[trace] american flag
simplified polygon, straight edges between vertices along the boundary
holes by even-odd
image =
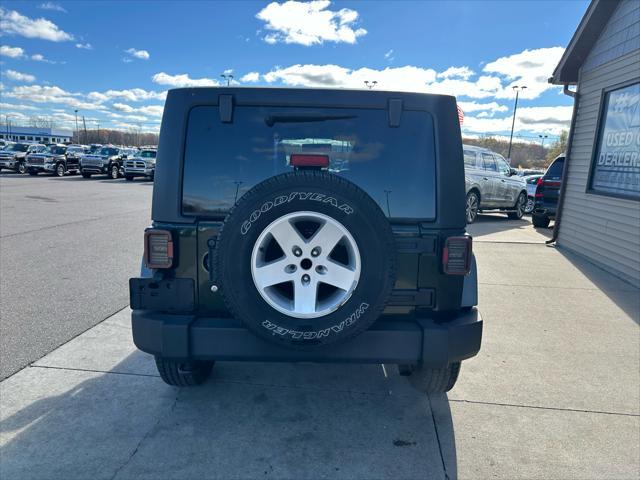
[[[457,112],[460,125],[462,125],[464,121],[464,113],[462,109],[457,105]]]

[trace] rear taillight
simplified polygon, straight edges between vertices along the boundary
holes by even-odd
[[[145,231],[144,242],[144,258],[146,266],[151,269],[158,269],[171,268],[173,264],[174,254],[173,242],[171,232],[164,230],[149,229]]]
[[[465,275],[469,273],[471,267],[472,251],[472,237],[467,235],[458,237],[448,237],[445,242],[442,256],[443,270],[445,274],[454,275]]]
[[[538,180],[536,185],[538,186],[542,185],[544,180],[543,181],[543,177],[540,177]]]

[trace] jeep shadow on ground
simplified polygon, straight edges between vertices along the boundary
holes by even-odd
[[[110,373],[51,368],[31,367],[15,375],[33,376],[20,384],[29,386],[17,398],[31,398],[31,403],[14,409],[13,396],[9,394],[14,377],[4,382],[2,435],[2,475],[4,480],[39,478],[340,478],[456,478],[456,453],[451,414],[446,395],[427,397],[409,388],[404,377],[383,375],[379,365],[346,365],[219,363],[207,384],[186,390],[169,387],[154,375],[132,373],[151,358],[137,351],[111,369]]]

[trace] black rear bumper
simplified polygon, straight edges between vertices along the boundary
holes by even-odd
[[[475,356],[480,348],[482,333],[482,319],[477,308],[462,311],[454,318],[440,324],[430,318],[411,321],[378,321],[371,328],[349,342],[316,350],[294,350],[270,343],[254,335],[237,320],[225,318],[197,317],[192,315],[164,314],[146,310],[133,310],[132,315],[132,325],[134,344],[142,351],[166,358],[177,359],[236,361],[362,363],[414,364],[421,363],[436,367]]]

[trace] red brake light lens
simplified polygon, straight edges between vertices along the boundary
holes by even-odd
[[[543,184],[543,177],[540,177],[537,182],[537,186],[539,186]]]
[[[325,168],[329,166],[329,156],[325,155],[315,154],[292,154],[290,157],[290,165],[297,167],[318,167]]]
[[[144,258],[146,266],[151,269],[160,269],[171,268],[173,264],[174,254],[174,247],[171,232],[164,230],[149,229],[145,231],[144,242]]]
[[[448,237],[445,242],[442,256],[443,268],[444,274],[455,275],[465,275],[469,273],[471,267],[472,251],[472,237],[468,235],[457,237]]]

